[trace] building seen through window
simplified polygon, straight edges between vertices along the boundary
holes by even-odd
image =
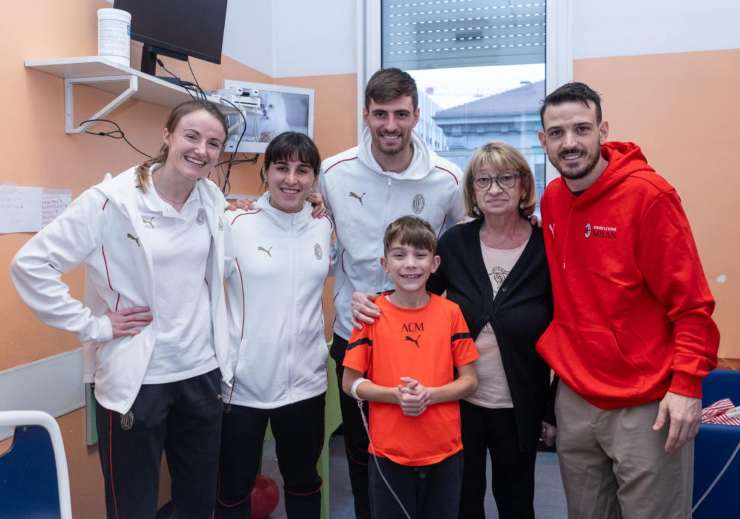
[[[540,130],[539,107],[545,95],[545,65],[546,3],[509,0],[383,0],[381,17],[382,45],[382,67],[399,67],[409,72],[417,80],[421,118],[415,131],[438,153],[464,169],[474,150],[486,142],[503,141],[517,147],[527,159],[535,175],[538,200],[545,186],[545,155],[536,134]]]

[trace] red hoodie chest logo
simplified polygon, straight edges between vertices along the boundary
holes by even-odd
[[[613,226],[597,225],[593,225],[587,222],[584,227],[584,236],[588,239],[592,237],[596,238],[609,239],[617,239],[617,228]]]

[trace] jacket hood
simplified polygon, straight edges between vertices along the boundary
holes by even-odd
[[[411,133],[411,142],[413,149],[413,155],[410,165],[403,171],[384,171],[373,156],[371,151],[372,135],[367,126],[363,131],[360,144],[358,151],[358,160],[372,170],[382,175],[399,178],[399,174],[403,180],[416,180],[426,177],[434,168],[433,152],[423,142],[417,134],[413,130]]]
[[[259,209],[269,216],[274,221],[276,225],[282,229],[288,230],[292,227],[297,230],[303,229],[310,221],[312,217],[311,213],[312,209],[308,202],[304,202],[304,206],[302,210],[296,213],[288,213],[280,210],[271,205],[270,200],[271,196],[269,191],[262,194],[255,203],[255,208]]]
[[[126,187],[135,181],[135,167],[127,170],[115,176],[110,173],[105,174],[103,181],[93,186],[92,189],[100,192],[103,196],[117,205],[123,200],[127,200],[131,196]]]
[[[654,169],[649,165],[639,146],[631,142],[623,142],[611,141],[602,145],[601,150],[602,156],[607,160],[608,164],[601,176],[578,199],[584,201],[600,197],[602,193],[609,191],[616,185],[621,183],[634,174],[646,171],[655,173]]]

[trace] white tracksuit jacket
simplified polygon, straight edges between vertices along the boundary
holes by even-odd
[[[327,390],[326,366],[328,353],[325,337],[322,304],[323,288],[333,256],[331,238],[332,224],[329,218],[313,219],[309,203],[298,213],[284,213],[269,204],[269,193],[264,193],[251,211],[228,211],[225,216],[231,224],[235,262],[227,264],[227,299],[232,332],[237,329],[239,335],[232,343],[235,366],[233,395],[228,387],[223,389],[225,402],[268,410],[317,396]]]
[[[145,233],[141,233],[142,220],[138,211],[135,168],[132,168],[85,191],[58,217],[27,242],[16,255],[11,266],[12,280],[25,303],[48,325],[78,334],[83,345],[84,365],[83,381],[96,383],[95,397],[103,407],[124,414],[131,408],[143,381],[158,331],[157,308],[153,268]],[[225,205],[224,196],[213,182],[204,179],[197,182],[195,187],[206,210],[206,219],[212,238],[206,273],[210,294],[215,353],[225,381],[231,381],[232,375],[228,345],[229,337],[223,286],[225,234],[229,231],[223,220]],[[110,319],[103,314],[109,309],[121,309],[134,306],[149,306],[154,316],[152,323],[135,336],[113,339]],[[81,263],[87,266],[87,306],[71,296],[60,275]]]
[[[370,293],[391,289],[392,285],[379,264],[379,259],[383,254],[383,238],[386,227],[394,220],[405,215],[415,215],[428,221],[438,233],[462,220],[465,214],[462,192],[462,173],[456,165],[440,157],[426,146],[416,134],[412,134],[414,156],[408,168],[402,172],[387,172],[382,170],[370,151],[371,135],[366,127],[359,147],[353,148],[323,161],[320,186],[325,203],[331,212],[336,227],[338,260],[334,269],[336,276],[334,305],[336,313],[334,332],[347,340],[351,334],[351,296],[354,291]]]

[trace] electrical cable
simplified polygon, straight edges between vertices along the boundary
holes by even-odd
[[[196,76],[194,72],[190,61],[188,56],[186,61],[191,74],[196,85],[200,92],[203,92],[202,88],[201,88]]]
[[[230,192],[230,179],[231,169],[234,163],[238,149],[246,131],[247,122],[246,117],[240,109],[232,102],[223,98],[218,98],[223,102],[225,102],[233,107],[239,113],[243,120],[244,127],[229,159],[225,162],[227,166],[226,171],[223,175],[223,183],[221,187],[223,193],[226,195]],[[207,95],[200,86],[189,59],[186,59],[191,74],[195,83],[196,92],[197,97],[207,103]],[[181,83],[184,83],[181,79],[173,74]],[[171,74],[172,72],[165,69]],[[187,91],[188,86],[185,86]],[[190,88],[193,87],[191,83]]]
[[[230,175],[233,164],[246,163],[256,163],[260,154],[255,154],[252,158],[244,159],[236,159],[238,148],[244,137],[247,125],[247,119],[243,112],[232,102],[227,99],[219,98],[222,101],[232,106],[241,115],[244,125],[242,131],[236,143],[234,150],[229,158],[216,164],[216,168],[227,164],[226,170],[223,174],[223,185],[220,187],[225,195],[229,193],[230,189]],[[208,102],[207,95],[200,86],[189,59],[187,61],[189,69],[193,77],[195,84],[184,81],[165,66],[161,59],[157,58],[157,64],[178,82],[190,96],[193,101]],[[132,149],[148,158],[152,158],[152,156],[142,151],[129,141],[121,127],[114,121],[107,119],[88,119],[80,123],[81,126],[87,123],[100,122],[111,124],[116,128],[109,132],[85,130],[85,133],[93,135],[111,137],[109,138],[124,140]]]
[[[690,513],[687,517],[687,519],[691,518],[697,509],[706,498],[716,485],[732,463],[737,454],[740,449],[740,443],[739,441],[734,450],[723,467],[715,478],[701,497],[701,498],[697,500]]]
[[[193,83],[184,80],[167,68],[163,61],[157,57],[157,64],[173,78],[177,80],[177,84],[183,88],[193,101],[199,101],[203,102],[207,101],[207,96],[200,86],[197,82]],[[190,65],[189,60],[187,65]],[[192,68],[190,68],[191,72],[192,74]]]
[[[232,166],[233,166],[235,157],[238,151],[239,146],[245,134],[247,127],[247,120],[245,114],[231,101],[222,97],[219,97],[220,100],[232,106],[241,116],[244,124],[242,131],[234,147],[234,150],[228,161],[226,161],[227,167],[224,177],[222,190],[225,195],[229,193],[230,187],[230,175]],[[255,156],[254,160],[256,163],[257,156]]]
[[[81,122],[80,126],[89,123],[98,122],[107,123],[113,125],[116,129],[108,132],[100,131],[94,131],[85,129],[85,133],[98,136],[108,137],[126,142],[132,149],[148,158],[152,158],[152,156],[139,149],[129,141],[121,127],[115,121],[108,119],[88,119]]]
[[[373,455],[374,462],[379,474],[389,491],[396,501],[407,519],[411,519],[411,517],[401,500],[395,492],[386,478],[379,465],[378,458],[375,454],[375,450],[370,433],[366,416],[364,412],[362,400],[356,400],[360,411],[362,421],[368,437],[369,445]]]
[[[243,120],[244,126],[239,138],[229,159],[218,163],[217,167],[226,164],[226,172],[222,173],[223,177],[223,183],[220,188],[226,196],[230,190],[230,177],[232,165],[236,163],[249,162],[253,163],[257,161],[258,154],[252,159],[246,159],[239,161],[235,159],[238,148],[245,134],[247,125],[247,119],[243,112],[232,102],[223,98],[218,98],[222,101],[230,105],[239,113]],[[194,101],[208,102],[207,95],[200,86],[189,59],[186,60],[195,84],[184,81],[166,67],[158,57],[157,62],[169,75],[178,80],[179,84],[184,88]]]
[[[260,155],[261,154],[255,154],[253,157],[249,158],[238,159],[234,159],[233,162],[234,164],[249,163],[253,164],[257,162]],[[217,167],[222,166],[230,162],[230,159],[227,159],[216,164]]]

